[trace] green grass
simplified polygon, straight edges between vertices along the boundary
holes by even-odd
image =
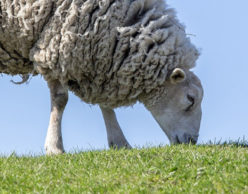
[[[35,157],[18,157],[14,155],[0,158],[0,193],[232,193],[248,193],[248,148],[244,146],[226,145],[180,145],[178,146],[167,146],[158,148],[121,150],[91,151],[74,154],[66,154],[50,157],[43,156]]]

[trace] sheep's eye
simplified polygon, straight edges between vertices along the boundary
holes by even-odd
[[[191,111],[195,103],[195,101],[194,97],[190,96],[192,95],[187,95],[187,98],[191,104],[185,109],[185,112],[187,112]]]

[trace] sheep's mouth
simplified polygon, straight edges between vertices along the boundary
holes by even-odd
[[[175,145],[178,144],[191,144],[195,145],[197,143],[198,137],[199,136],[193,136],[188,134],[184,134],[180,139],[178,135],[177,135],[174,137],[173,138],[171,141],[171,144]]]

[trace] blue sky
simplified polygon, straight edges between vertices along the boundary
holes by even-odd
[[[192,0],[183,1],[179,0],[169,0],[168,3],[177,10],[179,19],[187,26],[186,31],[190,36],[192,41],[201,51],[201,55],[194,70],[201,80],[203,85],[205,94],[203,104],[203,115],[200,132],[199,143],[203,143],[212,140],[234,140],[245,137],[248,139],[248,83],[247,79],[248,65],[248,27],[247,23],[248,15],[247,9],[248,5],[248,0],[239,0],[234,3],[230,1],[220,0],[210,0],[206,1]],[[14,151],[19,154],[38,154],[42,152],[48,124],[50,109],[49,91],[44,80],[39,76],[33,78],[29,84],[17,85],[10,83],[11,79],[17,80],[20,78],[3,75],[0,79],[0,154],[9,154]],[[63,132],[64,146],[66,151],[107,148],[107,141],[104,122],[98,107],[86,104],[82,102],[71,93],[63,118]],[[132,146],[138,146],[168,144],[169,142],[167,138],[150,114],[140,103],[131,108],[121,108],[116,111],[118,119],[126,137]]]

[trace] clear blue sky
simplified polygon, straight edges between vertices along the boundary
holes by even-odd
[[[229,1],[221,0],[210,0],[206,1],[192,0],[183,1],[179,0],[169,0],[168,3],[177,10],[179,19],[187,26],[186,30],[188,34],[195,34],[191,38],[195,45],[201,49],[202,54],[194,71],[195,71],[202,81],[205,93],[203,104],[203,116],[200,133],[199,143],[206,142],[210,140],[227,140],[231,139],[234,140],[245,137],[248,139],[248,83],[247,79],[248,65],[248,27],[247,23],[248,15],[247,9],[248,5],[248,0]],[[34,77],[28,85],[15,85],[9,82],[12,78],[4,75],[0,79],[0,154],[8,154],[14,151],[19,154],[33,153],[38,154],[42,152],[48,124],[50,108],[49,92],[45,82],[40,76]],[[107,141],[104,123],[100,111],[98,107],[89,105],[82,102],[71,93],[70,98],[65,111],[63,121],[63,131],[64,146],[67,152],[76,149],[96,149],[107,148]],[[138,146],[168,144],[168,139],[159,127],[150,114],[142,105],[138,104],[131,108],[123,108],[116,110],[119,122],[128,140],[132,146]],[[18,80],[17,76],[12,79]]]

